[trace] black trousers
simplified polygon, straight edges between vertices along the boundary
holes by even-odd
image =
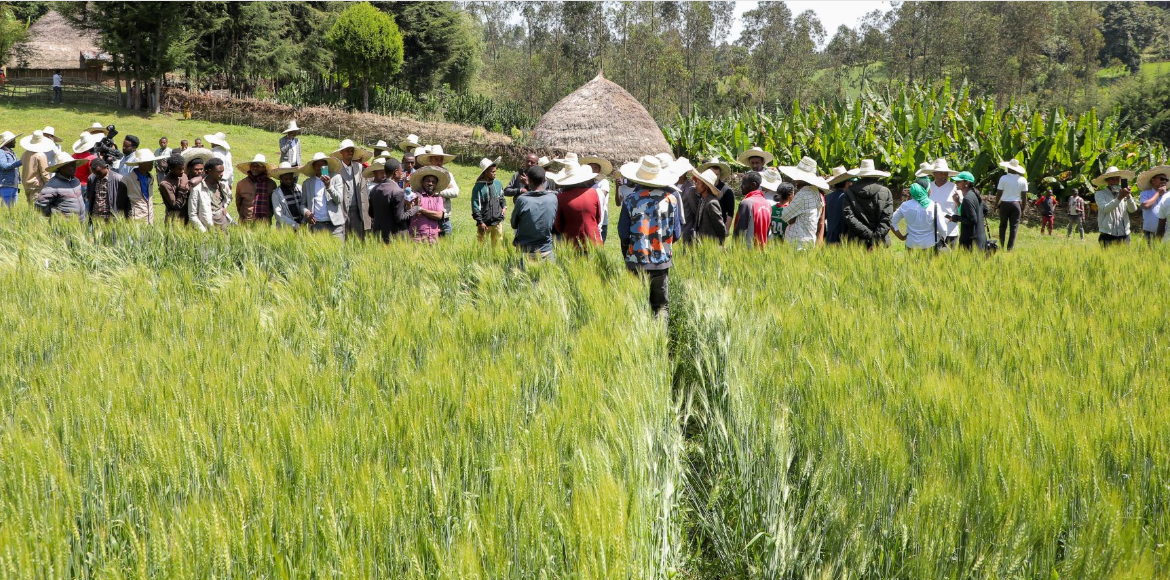
[[[649,302],[653,313],[668,312],[669,293],[668,292],[668,281],[669,269],[651,270],[635,269],[631,268],[629,271],[649,280]]]
[[[1104,233],[1099,233],[1099,241],[1103,247],[1107,247],[1113,244],[1123,243],[1127,245],[1130,241],[1129,236],[1115,236]]]
[[[1001,247],[1010,250],[1014,248],[1019,222],[1022,212],[1020,202],[1001,202],[999,206],[1000,223],[999,228],[999,239]],[[1005,234],[1010,228],[1010,233],[1007,237],[1005,246]]]

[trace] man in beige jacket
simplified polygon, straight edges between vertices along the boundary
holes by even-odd
[[[31,206],[42,189],[51,177],[48,169],[49,165],[47,153],[55,149],[55,142],[50,138],[44,136],[42,131],[38,130],[20,141],[20,145],[25,151],[21,158],[22,162],[21,175],[27,200]]]

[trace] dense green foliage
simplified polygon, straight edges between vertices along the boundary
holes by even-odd
[[[334,53],[334,64],[340,74],[351,83],[362,87],[364,111],[369,111],[369,88],[372,83],[386,83],[398,73],[403,64],[403,42],[398,27],[390,16],[376,9],[366,1],[349,6],[342,12],[326,34],[326,40]]]
[[[1168,158],[1164,146],[1141,139],[1113,113],[1099,119],[1095,110],[1070,116],[1060,109],[1043,113],[1023,103],[1000,108],[991,97],[974,98],[966,85],[954,90],[947,84],[931,90],[909,88],[896,92],[870,90],[848,104],[837,100],[831,105],[794,103],[788,110],[752,111],[719,118],[705,117],[697,113],[682,118],[664,131],[676,154],[699,160],[713,154],[729,160],[754,145],[774,153],[781,163],[794,163],[806,154],[817,160],[825,173],[836,164],[855,168],[860,160],[868,157],[893,174],[894,183],[908,183],[921,162],[943,157],[953,166],[972,171],[981,187],[992,185],[1001,172],[997,163],[1016,157],[1027,167],[1029,179],[1036,184],[1049,177],[1056,188],[1083,187],[1108,165],[1143,170]]]

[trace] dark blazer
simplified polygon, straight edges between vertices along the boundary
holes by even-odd
[[[984,221],[988,208],[979,191],[973,188],[966,193],[961,202],[959,218],[960,227],[959,242],[962,247],[970,249],[973,247],[979,249],[985,248],[987,243],[986,232]]]
[[[418,211],[418,207],[407,208],[407,203],[405,199],[405,191],[396,182],[388,180],[375,186],[369,195],[369,215],[371,219],[373,231],[380,232],[384,242],[388,243],[392,237],[404,232],[409,228],[410,220]]]

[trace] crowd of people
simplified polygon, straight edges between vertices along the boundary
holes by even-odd
[[[735,192],[731,164],[715,157],[698,164],[660,152],[614,168],[609,159],[571,154],[551,160],[531,153],[506,186],[496,177],[500,159],[482,159],[471,192],[471,214],[480,241],[502,242],[506,220],[513,231],[512,244],[530,256],[553,260],[554,238],[579,252],[604,243],[609,235],[610,177],[614,180],[613,202],[620,210],[616,231],[627,267],[648,277],[651,307],[657,312],[667,307],[673,243],[707,240],[723,245],[729,239],[757,249],[779,240],[803,248],[823,244],[855,243],[871,249],[889,243],[891,233],[912,251],[957,248],[988,251],[1014,247],[1020,219],[1029,202],[1026,169],[1015,159],[1003,162],[992,206],[999,212],[999,243],[992,240],[985,218],[991,210],[970,172],[952,169],[944,158],[921,164],[897,209],[887,182],[891,175],[866,158],[855,168],[836,167],[826,173],[808,156],[791,166],[775,165],[773,154],[753,146],[734,160],[746,169]],[[414,134],[393,145],[381,140],[368,149],[346,138],[330,153],[302,154],[299,128],[294,120],[282,131],[275,161],[260,153],[233,164],[231,145],[222,131],[171,147],[164,136],[156,149],[142,148],[139,137],[127,134],[118,146],[116,127],[92,123],[65,153],[53,126],[23,136],[7,131],[0,133],[0,198],[10,207],[24,189],[24,198],[47,216],[58,214],[96,222],[125,219],[155,224],[153,193],[160,195],[167,223],[188,225],[202,232],[226,229],[237,222],[322,231],[343,240],[378,236],[386,243],[399,236],[430,244],[452,233],[452,200],[462,193],[447,165],[455,158],[440,145],[422,144]],[[1129,242],[1131,213],[1143,209],[1143,232],[1149,241],[1164,233],[1170,202],[1165,202],[1170,166],[1157,166],[1135,176],[1140,196],[1133,198],[1128,183],[1136,174],[1111,167],[1093,180],[1101,244]],[[1067,201],[1068,237],[1077,229],[1084,240],[1085,201],[1075,189]],[[1052,234],[1058,199],[1046,191],[1032,203],[1040,209],[1042,230]],[[17,156],[13,148],[18,140],[24,154]]]

